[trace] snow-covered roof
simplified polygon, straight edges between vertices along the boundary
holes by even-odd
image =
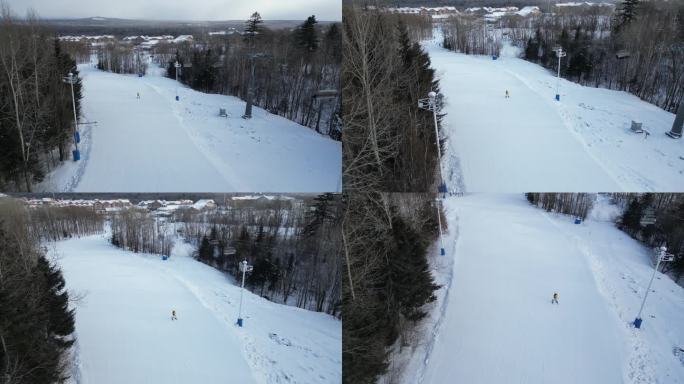
[[[610,3],[604,2],[597,3],[591,2],[566,2],[564,3],[556,3],[555,6],[558,7],[578,7],[585,6],[589,7],[594,6],[600,6],[598,7],[607,6],[612,7],[615,5]]]
[[[504,16],[517,15],[521,16],[526,17],[532,14],[536,14],[540,13],[540,8],[536,6],[526,6],[521,9],[513,6],[507,7],[472,7],[465,10],[466,13],[474,13],[483,14],[485,19],[490,20],[495,20]]]
[[[59,36],[58,39],[62,41],[71,41],[92,40],[114,39],[116,38],[112,35],[102,35],[88,36],[84,35],[76,36],[64,35],[66,36]]]
[[[391,7],[387,8],[388,11],[394,13],[412,14],[429,13],[433,14],[436,13],[458,13],[457,7],[449,6],[444,6],[440,7]]]
[[[95,199],[91,200],[83,199],[60,199],[46,198],[30,199],[24,199],[28,205],[35,206],[43,205],[47,206],[64,207],[74,206],[79,207],[92,207],[97,204],[102,205],[124,207],[132,205],[128,199],[119,199],[103,200]]]
[[[192,207],[198,210],[201,210],[206,208],[209,206],[214,206],[216,205],[214,200],[212,199],[201,199],[194,203]]]
[[[228,35],[236,33],[236,30],[233,28],[229,29],[231,30],[226,31],[226,30],[214,31],[207,33],[210,35]]]
[[[174,43],[179,43],[187,41],[193,40],[193,36],[191,35],[180,35],[171,41]]]
[[[540,11],[539,7],[537,6],[526,6],[521,9],[521,10],[517,12],[518,15],[523,16],[527,16],[534,13],[539,13]]]
[[[230,199],[235,200],[256,200],[260,199],[273,200],[294,200],[294,198],[289,196],[279,195],[280,196],[272,195],[244,195],[242,196],[234,196]]]

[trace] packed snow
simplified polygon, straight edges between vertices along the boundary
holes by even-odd
[[[193,36],[191,35],[179,35],[179,36],[174,39],[173,38],[173,43],[179,43],[193,40]]]
[[[516,13],[519,15],[525,17],[525,16],[529,16],[531,14],[536,14],[540,13],[540,10],[538,6],[525,6]]]
[[[558,7],[591,7],[595,6],[604,7],[613,7],[616,5],[611,3],[605,2],[596,3],[594,2],[566,2],[564,3],[556,3],[555,6]]]
[[[277,304],[245,291],[242,312],[244,327],[240,328],[235,325],[240,297],[240,288],[233,280],[222,273],[189,257],[193,248],[184,243],[177,243],[170,258],[164,262],[158,255],[136,254],[116,248],[107,242],[107,235],[96,235],[52,243],[50,253],[61,267],[76,311],[76,346],[72,382],[81,384],[136,383],[341,383],[341,322],[328,315]],[[171,320],[171,310],[176,310],[177,320]]]
[[[111,35],[98,35],[88,36],[84,35],[76,36],[66,35],[64,36],[59,36],[59,40],[67,41],[71,41],[94,40],[115,40],[115,36]]]
[[[341,190],[341,144],[291,121],[254,106],[252,119],[243,119],[245,102],[235,97],[197,92],[161,75],[166,71],[151,63],[146,76],[122,75],[99,71],[91,65],[79,65],[84,87],[83,114],[80,122],[97,124],[81,124],[81,161],[67,163],[51,173],[37,189],[52,192],[248,192],[335,192]],[[226,108],[227,117],[219,117],[219,108]],[[177,91],[181,101],[174,100]]]
[[[684,148],[681,140],[674,140],[665,135],[672,127],[674,115],[625,92],[583,86],[564,80],[560,81],[560,102],[555,100],[557,79],[555,73],[519,58],[520,49],[507,44],[501,48],[501,57],[495,60],[488,56],[466,55],[441,48],[442,36],[435,32],[435,39],[423,42],[436,71],[445,100],[443,131],[448,140],[443,165],[447,172],[446,177],[452,191],[490,192],[563,191],[593,192],[610,191],[680,191],[684,189]],[[642,122],[649,135],[633,133],[630,129],[632,119]],[[504,97],[507,89],[511,98]]]
[[[445,205],[449,229],[446,239],[446,256],[440,256],[435,249],[431,263],[436,282],[441,285],[435,302],[427,306],[428,316],[422,323],[411,348],[405,348],[393,358],[399,383],[411,384],[474,383],[627,383],[631,384],[684,383],[684,364],[677,355],[684,342],[684,290],[668,277],[658,272],[643,313],[641,329],[635,329],[632,323],[638,312],[646,288],[653,272],[653,252],[617,229],[614,223],[616,207],[600,196],[590,218],[578,225],[571,216],[549,213],[528,203],[522,195],[489,194],[447,198]],[[559,292],[559,305],[551,304],[553,292]]]

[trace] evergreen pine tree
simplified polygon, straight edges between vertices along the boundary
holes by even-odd
[[[615,30],[618,31],[633,21],[636,17],[637,13],[637,9],[639,5],[639,0],[623,0],[622,4],[618,9],[616,13],[616,23]]]
[[[271,272],[268,279],[269,285],[267,290],[272,291],[277,288],[277,285],[280,279],[281,275],[281,269],[280,260],[281,259],[277,258],[273,261],[272,265]]]
[[[317,22],[314,15],[308,17],[306,21],[297,28],[296,33],[296,38],[298,46],[305,50],[307,52],[314,52],[318,48],[319,42],[318,34],[316,28]]]
[[[570,45],[568,54],[570,57],[568,64],[567,73],[569,76],[574,77],[578,80],[581,80],[583,74],[588,72],[589,65],[587,61],[587,46],[585,45],[587,42],[579,26],[578,26],[575,32],[575,37]]]
[[[304,238],[315,236],[321,226],[336,220],[338,215],[334,207],[338,200],[334,194],[330,193],[325,193],[314,198],[314,201],[307,214],[307,223],[302,231],[302,235]]]
[[[532,39],[532,37],[528,37],[527,45],[525,49],[525,59],[532,62],[537,62],[539,58],[538,56],[539,50],[539,45],[537,41]]]
[[[342,54],[341,50],[335,48],[342,46],[342,35],[337,23],[332,23],[328,29],[325,35],[325,43],[326,51],[330,56],[329,61],[335,63],[341,62],[342,58]]]
[[[253,270],[252,271],[247,278],[247,283],[253,288],[260,288],[260,295],[262,295],[265,287],[266,282],[270,279],[273,269],[270,260],[267,258],[260,258],[256,260],[253,266]]]
[[[392,259],[388,266],[389,271],[388,276],[390,281],[389,286],[392,292],[389,296],[396,300],[399,313],[409,320],[417,321],[423,318],[426,313],[420,308],[425,304],[435,300],[434,291],[440,287],[434,284],[427,259],[427,244],[426,239],[422,237],[402,219],[396,217],[392,223]]]
[[[648,207],[651,203],[653,198],[651,194],[646,194],[640,197],[637,197],[632,200],[623,214],[621,221],[621,229],[633,236],[636,236],[641,230],[641,220],[643,215],[644,209]]]
[[[254,48],[256,40],[262,29],[261,24],[263,24],[263,20],[258,12],[254,12],[246,22],[246,26],[244,32],[244,36],[250,48]]]
[[[37,271],[43,275],[46,284],[47,292],[43,305],[48,314],[49,322],[48,334],[52,337],[54,343],[65,349],[70,347],[74,342],[66,337],[73,333],[75,329],[74,318],[74,311],[68,308],[68,294],[65,288],[65,282],[61,272],[56,266],[51,265],[45,257],[41,255],[37,262]]]
[[[0,349],[0,371],[3,382],[14,383],[51,384],[65,381],[68,376],[64,362],[67,357],[68,348],[74,343],[71,337],[74,330],[74,314],[68,307],[68,297],[61,272],[50,264],[27,233],[20,233],[26,228],[15,228],[10,236],[6,233],[6,225],[0,221],[0,269],[2,273],[0,288],[0,334],[2,338]]]
[[[206,262],[212,259],[213,255],[213,248],[209,240],[206,235],[204,237],[203,235],[200,245],[199,252],[199,259],[202,261]]]

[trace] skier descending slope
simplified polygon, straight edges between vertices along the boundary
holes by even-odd
[[[341,170],[341,144],[296,123],[257,108],[253,111],[258,117],[249,122],[220,119],[212,115],[219,106],[230,111],[245,109],[242,102],[231,96],[205,94],[182,87],[185,102],[174,104],[176,81],[161,76],[161,68],[154,66],[157,73],[140,79],[101,71],[81,66],[84,89],[83,111],[84,119],[98,123],[96,129],[83,131],[84,141],[82,168],[53,173],[45,180],[45,188],[50,191],[67,190],[86,192],[170,192],[182,190],[186,192],[214,192],[276,190],[283,192],[331,191],[340,190],[338,181]]]
[[[446,168],[457,167],[466,191],[517,192],[532,190],[590,191],[605,190],[622,190],[596,159],[589,154],[582,141],[574,131],[568,129],[556,106],[529,87],[524,77],[517,77],[512,71],[518,69],[517,59],[505,58],[501,61],[487,60],[483,56],[462,55],[446,50],[433,43],[425,43],[432,65],[440,75],[440,89],[447,99],[447,105],[443,111],[443,134],[451,139],[444,160],[455,163],[442,165]],[[502,83],[505,87],[503,102],[499,98]],[[516,102],[509,100],[516,91]]]
[[[621,324],[599,291],[590,266],[573,240],[564,232],[551,225],[544,211],[531,206],[522,195],[492,194],[476,194],[463,197],[447,198],[445,202],[448,224],[457,234],[453,256],[452,278],[442,320],[423,373],[422,384],[476,383],[483,384],[517,383],[534,384],[590,384],[623,383],[623,336]],[[551,293],[572,290],[564,306],[548,310],[548,292],[552,289]]]
[[[552,299],[552,304],[559,304],[558,299],[559,298],[559,294],[558,293],[554,293]]]

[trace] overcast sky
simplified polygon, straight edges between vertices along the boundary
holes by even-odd
[[[23,16],[28,8],[34,8],[42,18],[79,18],[99,16],[103,17],[137,19],[176,20],[243,20],[248,18],[254,11],[258,11],[265,20],[302,20],[311,15],[315,15],[318,20],[341,21],[341,0],[188,0],[184,1],[178,0],[6,0],[16,14]]]

